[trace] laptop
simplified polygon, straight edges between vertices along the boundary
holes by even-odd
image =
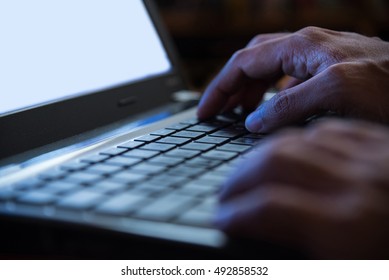
[[[1,101],[0,106],[0,222],[3,236],[10,242],[2,242],[0,256],[69,256],[144,258],[173,257],[237,257],[237,251],[243,251],[246,257],[255,246],[228,237],[212,225],[212,217],[217,204],[218,187],[233,170],[235,162],[262,140],[263,135],[249,134],[240,118],[234,115],[219,116],[207,121],[196,120],[196,105],[199,95],[188,90],[171,42],[162,26],[155,8],[150,0],[78,1],[25,0],[21,2],[3,1],[0,5],[0,32],[2,39],[0,50]],[[254,257],[279,256],[281,251],[275,251],[272,246],[261,243]]]

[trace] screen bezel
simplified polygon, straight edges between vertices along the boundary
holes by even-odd
[[[55,102],[38,107],[3,116],[0,120],[0,159],[2,159],[70,137],[103,126],[157,107],[170,102],[172,93],[186,88],[182,73],[170,39],[163,26],[157,10],[151,0],[143,0],[147,10],[166,50],[172,66],[169,72],[150,78],[114,88]]]

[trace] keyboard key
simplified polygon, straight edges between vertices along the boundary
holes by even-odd
[[[80,173],[75,173],[71,174],[67,177],[65,177],[65,181],[71,182],[79,184],[91,184],[100,180],[103,178],[102,176],[98,174],[94,174],[84,173],[78,172]]]
[[[208,173],[196,178],[197,180],[203,182],[205,185],[207,181],[212,186],[216,186],[220,185],[226,181],[227,177],[223,175],[215,173]]]
[[[169,167],[177,165],[183,162],[185,160],[181,158],[167,157],[169,156],[159,155],[161,156],[157,156],[147,161],[147,163],[152,164],[164,166]]]
[[[239,154],[235,152],[220,151],[214,150],[205,153],[200,156],[202,157],[211,159],[222,160],[220,161],[224,160],[224,161],[233,159],[235,157]]]
[[[216,137],[206,136],[199,139],[195,140],[195,142],[202,143],[216,144],[217,145],[225,143],[230,140],[228,139],[230,138],[220,137]]]
[[[242,117],[238,115],[235,113],[231,112],[227,112],[216,116],[215,118],[217,122],[220,122],[228,124],[233,124],[240,120],[241,118]]]
[[[226,174],[229,174],[233,172],[234,170],[235,172],[236,166],[232,164],[225,164],[219,167],[215,168],[212,172],[215,173],[224,174],[222,175]]]
[[[137,173],[139,172],[140,174],[151,175],[157,174],[162,172],[167,168],[163,166],[153,165],[146,163],[141,163],[128,170],[135,173]]]
[[[193,208],[195,209],[189,209],[191,210],[185,212],[181,215],[178,218],[175,222],[179,223],[180,224],[184,224],[196,226],[201,227],[212,227],[214,217],[214,213],[210,212],[202,211],[197,208]]]
[[[195,182],[190,182],[181,187],[177,192],[179,194],[189,195],[196,196],[205,196],[209,195],[214,194],[215,190],[215,188],[211,185],[203,181],[193,181]]]
[[[216,207],[217,203],[215,199],[207,199],[199,205],[197,205],[191,209],[182,213],[175,221],[180,224],[184,224],[203,227],[212,227],[213,223],[214,215],[216,211]]]
[[[242,129],[246,129],[245,122],[246,121],[241,121],[234,123],[232,126],[235,128]]]
[[[38,205],[46,205],[54,202],[57,198],[57,196],[48,193],[37,191],[32,191],[19,197],[17,200],[22,203]]]
[[[68,173],[67,171],[59,169],[60,168],[55,168],[42,172],[44,173],[39,174],[38,176],[40,179],[49,181],[50,180],[55,180],[60,179],[66,176]]]
[[[146,143],[152,142],[161,138],[161,136],[153,135],[145,135],[140,137],[139,137],[133,140],[137,141],[146,142],[148,142]]]
[[[110,181],[112,181],[127,184],[132,184],[137,183],[141,181],[146,179],[147,176],[144,174],[140,174],[132,173],[127,171],[123,171],[123,172],[115,174],[114,176],[109,178]]]
[[[144,196],[157,195],[167,191],[171,191],[170,186],[164,186],[164,185],[157,182],[151,181],[153,182],[145,181],[147,182],[143,182],[136,185],[135,188],[131,189],[131,193],[132,193]]]
[[[200,179],[198,179],[202,177],[197,177],[199,178],[196,178],[191,182],[201,184],[210,188],[212,188],[214,193],[217,193],[220,189],[221,186],[224,181],[221,183],[218,181],[209,181],[211,180],[205,181]]]
[[[83,171],[83,172],[95,174],[98,174],[102,176],[106,176],[111,175],[120,171],[121,169],[122,171],[122,167],[118,166],[98,164],[94,165],[93,165],[87,169]]]
[[[90,191],[97,192],[105,194],[113,193],[123,191],[127,189],[128,187],[127,185],[122,183],[110,181],[102,181],[98,183],[87,189]]]
[[[169,157],[176,157],[184,159],[187,159],[192,158],[200,154],[200,152],[198,151],[187,150],[179,149],[174,149],[174,150],[167,152],[165,155]]]
[[[252,133],[245,135],[242,137],[247,138],[258,139],[262,139],[266,137],[267,136],[263,134],[259,134]]]
[[[251,146],[235,144],[225,144],[217,148],[217,150],[228,151],[242,153],[248,151],[251,147]]]
[[[95,154],[97,155],[92,155],[87,157],[80,160],[81,162],[90,163],[98,163],[103,161],[109,158],[109,156],[105,155]]]
[[[108,214],[121,215],[125,215],[138,208],[141,204],[145,202],[145,197],[141,195],[129,192],[127,193],[121,193],[107,200],[101,204],[96,208],[96,212],[101,213]]]
[[[75,183],[74,183],[62,181],[55,181],[57,182],[52,182],[39,189],[40,192],[42,192],[50,194],[57,194],[55,195],[61,194],[68,193],[84,187],[80,185]]]
[[[166,128],[166,129],[177,130],[182,130],[187,128],[191,125],[188,124],[179,123],[171,125],[167,127]]]
[[[186,129],[189,131],[193,131],[204,132],[209,133],[214,131],[218,129],[219,129],[219,127],[212,125],[202,124],[204,125],[195,125]]]
[[[136,150],[131,150],[126,153],[121,155],[121,156],[128,157],[132,157],[144,159],[148,159],[153,157],[159,154],[159,152],[157,151],[142,150],[134,149]]]
[[[221,160],[203,158],[201,157],[196,157],[185,162],[185,165],[188,166],[197,166],[201,167],[212,168],[217,166],[221,164]]]
[[[196,139],[201,137],[205,135],[206,134],[202,132],[188,131],[180,131],[178,132],[173,134],[172,136],[179,137],[187,138],[192,139]]]
[[[176,147],[176,145],[169,144],[155,143],[151,143],[139,148],[145,150],[149,150],[156,151],[165,152],[172,149]]]
[[[60,200],[57,204],[58,206],[62,208],[80,209],[86,209],[91,208],[101,201],[106,197],[100,193],[86,190],[82,190],[75,193],[73,193]]]
[[[179,123],[191,125],[194,125],[200,122],[199,121],[197,118],[192,118],[194,119],[190,119],[182,121]]]
[[[177,137],[166,137],[157,141],[157,143],[173,144],[178,145],[182,145],[187,143],[191,141],[190,139]]]
[[[240,138],[236,139],[230,142],[234,144],[250,145],[252,146],[256,144],[260,141],[260,139],[248,138]]]
[[[126,142],[119,145],[118,148],[132,149],[135,148],[139,147],[145,144],[143,142],[135,141],[131,140],[131,141]]]
[[[247,131],[242,129],[234,129],[228,128],[230,129],[225,129],[217,131],[211,134],[210,135],[210,136],[219,137],[235,138],[236,137],[241,136],[247,133]]]
[[[63,170],[70,171],[76,171],[81,170],[89,166],[89,164],[85,162],[75,161],[70,162],[66,163],[59,167]]]
[[[235,120],[234,119],[231,123],[231,120],[221,119],[213,118],[215,119],[209,119],[198,124],[203,125],[211,125],[216,126],[222,128],[226,127],[231,125]]]
[[[6,187],[4,188],[0,188],[0,201],[4,201],[12,199],[16,197],[19,193],[15,191],[13,187]]]
[[[115,156],[116,156],[121,154],[127,151],[128,150],[124,148],[114,147],[112,148],[110,148],[105,150],[99,153],[102,155]]]
[[[176,174],[170,175],[172,174],[162,174],[154,177],[148,181],[146,182],[148,183],[157,185],[160,187],[167,188],[181,186],[186,182],[187,182],[187,178],[186,177],[176,176]]]
[[[202,200],[200,204],[196,206],[196,209],[203,212],[214,213],[215,213],[218,203],[217,196],[210,196]]]
[[[205,172],[205,168],[201,167],[191,167],[185,166],[179,165],[181,166],[173,167],[166,173],[173,176],[190,177],[196,176]]]
[[[36,177],[31,177],[29,178],[22,180],[24,181],[19,182],[14,185],[14,188],[18,190],[30,190],[38,188],[43,184],[46,183],[40,179]]]
[[[179,148],[184,149],[193,150],[202,151],[207,151],[215,147],[215,145],[214,144],[198,143],[190,143],[185,145]]]
[[[162,136],[166,136],[171,134],[175,132],[173,130],[165,129],[162,129],[155,131],[149,134],[153,135]]]
[[[160,221],[167,221],[179,215],[184,210],[197,202],[192,197],[186,196],[178,195],[171,193],[157,199],[151,202],[137,212],[136,212],[134,216],[139,218],[150,219]]]
[[[104,162],[105,165],[110,165],[124,167],[124,168],[127,167],[132,166],[142,161],[143,160],[138,158],[122,157],[113,157]]]

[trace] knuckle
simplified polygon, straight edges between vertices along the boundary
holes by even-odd
[[[370,38],[373,38],[371,39],[382,42],[383,41],[380,37],[374,36]]]
[[[308,129],[305,133],[306,139],[316,141],[317,139],[321,139],[323,136],[331,134],[332,135],[334,131],[338,131],[337,130],[338,125],[335,120],[328,120],[320,122],[319,122]]]
[[[280,206],[280,202],[279,200],[276,192],[269,188],[268,188],[262,191],[262,203],[258,205],[261,207],[256,211],[259,213],[263,216],[266,217],[270,217],[276,213]]]
[[[245,64],[247,55],[247,50],[245,49],[241,49],[233,53],[226,66],[227,69],[231,67],[235,68],[236,67],[240,68],[241,66]]]
[[[347,92],[345,86],[345,85],[349,79],[349,73],[347,65],[340,63],[331,66],[327,68],[326,73],[328,82],[331,84],[331,88],[337,89],[337,92]]]
[[[262,157],[263,162],[267,169],[271,170],[279,165],[279,163],[283,161],[285,151],[284,150],[284,143],[279,138],[275,138],[265,151],[265,153],[261,155]]]
[[[248,44],[248,46],[253,46],[259,44],[263,41],[263,36],[261,35],[256,35],[256,36],[252,38]]]
[[[285,119],[289,113],[290,109],[293,105],[293,100],[292,96],[287,94],[287,91],[283,91],[278,94],[273,100],[272,109],[273,107],[273,114],[278,115],[276,116],[280,119]]]
[[[296,41],[302,43],[307,46],[314,45],[316,46],[324,41],[324,37],[325,35],[322,29],[317,27],[310,26],[302,29],[294,33],[292,38]]]
[[[324,29],[322,28],[317,27],[313,26],[307,26],[309,27],[305,27],[299,30],[297,33],[298,34],[312,38],[315,38],[319,36],[322,36]]]
[[[246,55],[246,51],[247,52],[245,49],[241,49],[237,51],[235,51],[230,60],[230,62],[238,62],[242,60]]]
[[[303,43],[307,46],[314,46],[315,49],[319,50],[323,49],[325,44],[329,39],[329,35],[326,29],[321,28],[312,26],[311,26],[301,29],[295,33],[294,34],[294,38],[299,41]]]
[[[326,122],[322,122],[313,127],[311,131],[311,135],[318,136],[316,137],[321,137],[324,133],[328,133],[328,132],[333,130],[333,123]]]
[[[295,146],[301,144],[301,131],[296,129],[288,129],[280,132],[268,142],[268,146],[266,149],[266,154],[262,156],[264,156],[265,161],[269,164],[274,163],[274,165],[277,165],[285,159],[289,157],[290,152],[293,151]]]
[[[302,29],[296,32],[294,38],[308,47],[306,48],[311,50],[313,54],[320,55],[316,58],[320,61],[326,62],[327,67],[334,64],[344,61],[347,57],[347,53],[341,48],[334,47],[334,41],[339,34],[338,32],[337,32],[322,28],[313,26],[309,26]]]
[[[342,63],[338,63],[330,66],[324,71],[323,76],[323,82],[325,82],[326,91],[324,94],[326,98],[323,101],[323,105],[328,108],[339,114],[343,114],[345,109],[349,103],[350,99],[349,93],[353,91],[349,89],[351,89],[352,83],[348,82],[350,81],[349,73],[346,66]]]

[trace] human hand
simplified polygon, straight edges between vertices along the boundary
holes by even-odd
[[[373,120],[385,123],[389,123],[389,63],[389,43],[376,38],[370,38],[354,33],[339,32],[313,27],[307,27],[295,33],[266,34],[257,36],[246,48],[235,53],[225,67],[207,88],[199,105],[198,114],[200,119],[209,118],[225,109],[230,109],[241,104],[245,110],[252,111],[257,106],[267,88],[283,76],[288,75],[296,79],[287,88],[282,90],[270,100],[262,105],[247,118],[246,127],[253,132],[268,132],[281,126],[306,119],[314,115],[330,111],[339,114]]]
[[[389,258],[389,130],[374,124],[345,121],[327,121],[305,129],[291,129],[270,137],[253,150],[239,165],[239,172],[234,173],[224,185],[222,189],[220,206],[216,218],[216,225],[232,235],[257,239],[264,239],[301,249],[315,258]]]

